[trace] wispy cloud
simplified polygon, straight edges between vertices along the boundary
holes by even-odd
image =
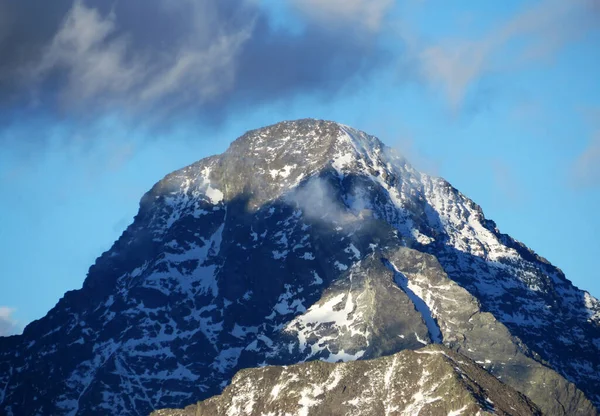
[[[192,21],[189,32],[172,42],[171,50],[145,50],[137,45],[126,27],[117,27],[116,11],[112,10],[104,15],[96,8],[86,6],[82,1],[78,0],[73,5],[49,45],[45,48],[40,61],[31,68],[34,80],[41,85],[52,75],[59,74],[64,83],[58,92],[65,103],[70,106],[80,106],[87,101],[106,104],[125,103],[130,107],[144,108],[176,93],[201,103],[232,87],[235,59],[244,43],[248,40],[252,31],[253,19],[251,15],[241,26],[226,30],[207,17],[214,17],[215,12],[213,3],[205,1],[201,11],[196,3],[190,3],[189,11]],[[213,27],[208,40],[206,32],[207,27]],[[171,97],[171,107],[178,101],[177,97]]]
[[[369,30],[376,31],[380,29],[386,13],[394,5],[394,0],[290,0],[292,4],[312,18],[335,26],[352,24],[356,26],[363,26]]]
[[[3,306],[0,306],[0,336],[7,336],[16,334],[20,332],[21,330],[20,326],[17,322],[12,316],[15,310],[11,308]]]
[[[239,109],[280,101],[291,101],[299,95],[316,94],[331,96],[390,60],[374,40],[383,15],[393,2],[389,0],[366,1],[362,0],[317,2],[310,0],[288,0],[306,13],[301,13],[306,28],[299,33],[272,24],[271,17],[257,0],[145,0],[109,3],[99,0],[41,2],[34,12],[24,3],[0,0],[0,8],[14,25],[5,26],[0,34],[0,104],[12,110],[3,113],[2,118],[21,117],[24,111],[37,111],[71,117],[92,117],[109,112],[160,122],[184,117],[217,124]],[[344,28],[330,25],[317,14],[308,13],[314,7],[336,21],[360,20],[364,25],[355,24],[352,30],[362,32],[362,36],[349,36]]]
[[[543,0],[515,15],[479,39],[447,39],[439,43],[415,45],[415,39],[412,40],[414,50],[421,69],[421,75],[426,82],[442,90],[452,109],[457,110],[461,107],[469,88],[486,74],[511,71],[533,62],[551,58],[568,44],[578,39],[589,31],[597,29],[600,15],[597,2],[585,0],[564,1],[560,0]]]
[[[423,152],[417,141],[411,136],[400,136],[394,144],[394,148],[399,149],[396,151],[409,161],[412,166],[413,166],[421,172],[434,176],[439,176],[442,163],[440,159],[433,158]]]
[[[530,99],[522,99],[510,110],[510,117],[515,121],[523,123],[524,122],[532,122],[539,123],[544,117],[544,108],[543,104],[539,101],[534,101]]]
[[[343,204],[335,199],[336,192],[332,185],[325,179],[321,177],[314,177],[301,186],[296,189],[286,197],[289,202],[297,206],[302,210],[305,216],[311,220],[329,223],[342,223],[355,220],[356,218],[346,210]]]
[[[136,82],[136,74],[143,75],[142,71],[143,67],[134,61],[130,63],[125,60],[128,44],[123,37],[107,40],[115,31],[115,22],[114,15],[110,14],[104,19],[97,10],[85,6],[78,0],[69,12],[61,26],[50,44],[46,49],[39,63],[32,70],[34,78],[41,79],[47,76],[50,72],[64,69],[66,73],[66,94],[73,100],[85,99],[104,93],[125,92]]]
[[[600,118],[600,109],[590,111],[590,114],[594,116],[593,132],[590,137],[586,146],[576,159],[572,166],[571,173],[571,183],[577,188],[596,187],[600,186],[600,124],[597,123]]]
[[[521,182],[511,166],[503,160],[496,158],[491,161],[491,166],[495,189],[503,196],[502,200],[512,202],[510,203],[522,202],[524,195]]]

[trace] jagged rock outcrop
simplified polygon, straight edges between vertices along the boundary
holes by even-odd
[[[415,351],[409,350],[372,360],[333,364],[317,361],[286,367],[265,367],[240,371],[222,394],[181,410],[165,409],[153,412],[151,416],[222,416],[235,414],[240,416],[263,415],[306,415],[325,416],[338,415],[385,416],[402,415],[458,416],[495,414],[520,416],[541,415],[541,411],[526,397],[504,384],[468,359],[439,345],[431,345]]]
[[[536,352],[531,350],[503,324],[496,319],[492,313],[482,311],[479,302],[469,292],[447,277],[439,263],[433,256],[406,248],[401,248],[384,254],[392,266],[398,280],[402,279],[407,283],[399,283],[408,291],[412,291],[418,299],[422,299],[440,331],[444,344],[470,358],[501,380],[525,394],[542,408],[546,414],[588,415],[596,413],[596,409],[574,385],[558,375]]]
[[[264,365],[287,365],[313,360],[340,361],[373,358],[438,342],[479,362],[500,380],[530,397],[543,411],[552,414],[595,414],[600,402],[600,302],[585,292],[576,289],[559,270],[518,242],[499,232],[493,222],[484,218],[480,208],[442,179],[420,173],[376,138],[334,122],[301,119],[252,131],[237,139],[223,155],[209,157],[166,176],[142,198],[138,214],[112,248],[95,261],[81,289],[67,293],[45,317],[28,325],[21,336],[0,338],[0,414],[147,414],[154,409],[182,407],[221,393],[239,369]]]

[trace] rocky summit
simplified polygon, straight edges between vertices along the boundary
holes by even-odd
[[[596,415],[600,406],[600,301],[571,284],[560,270],[521,243],[500,232],[493,221],[486,219],[479,207],[444,180],[421,173],[373,136],[334,122],[301,119],[251,131],[234,141],[225,153],[202,160],[166,176],[141,199],[139,213],[110,250],[98,257],[81,289],[68,292],[45,317],[28,325],[22,335],[0,338],[0,415],[146,415],[157,409],[190,407],[180,411],[163,410],[157,414],[297,415],[330,414],[509,414]]]

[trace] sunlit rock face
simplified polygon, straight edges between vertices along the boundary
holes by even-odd
[[[251,415],[360,415],[369,416],[392,415],[429,415],[433,416],[484,415],[542,415],[541,411],[527,398],[504,384],[467,358],[442,346],[430,346],[414,351],[406,351],[372,360],[333,364],[317,361],[286,367],[281,366],[242,370],[234,378],[231,385],[227,387],[221,395],[182,409],[164,409],[154,412],[152,416],[200,416]]]
[[[370,135],[333,122],[300,119],[252,131],[237,139],[223,155],[209,157],[166,176],[142,198],[138,215],[110,250],[97,259],[80,290],[68,292],[46,317],[29,325],[21,336],[0,338],[0,414],[148,414],[154,409],[182,407],[221,393],[239,369],[317,361],[340,362],[372,359],[437,343],[469,358],[508,386],[529,397],[544,413],[590,415],[600,403],[600,302],[572,285],[562,272],[510,237],[500,233],[479,207],[444,180],[417,172],[407,161]]]

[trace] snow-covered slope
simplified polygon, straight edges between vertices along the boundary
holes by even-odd
[[[406,351],[373,360],[333,365],[317,361],[288,367],[268,367],[244,370],[235,376],[232,383],[221,395],[181,410],[167,409],[157,411],[151,416],[240,415],[362,415],[366,416],[419,415],[442,416],[493,415],[542,415],[538,408],[524,396],[505,385],[463,356],[440,346],[430,346],[414,351]]]
[[[337,123],[302,119],[252,131],[237,139],[224,154],[207,158],[164,177],[142,199],[138,215],[112,248],[95,261],[81,290],[69,292],[44,318],[29,325],[21,336],[0,338],[0,409],[7,414],[145,414],[157,408],[182,406],[220,393],[239,368],[296,363],[311,360],[343,361],[378,357],[439,342],[473,359],[514,388],[529,396],[543,411],[566,414],[595,412],[588,399],[600,406],[600,302],[574,287],[557,269],[518,242],[500,233],[479,207],[445,181],[418,172],[376,138]]]

